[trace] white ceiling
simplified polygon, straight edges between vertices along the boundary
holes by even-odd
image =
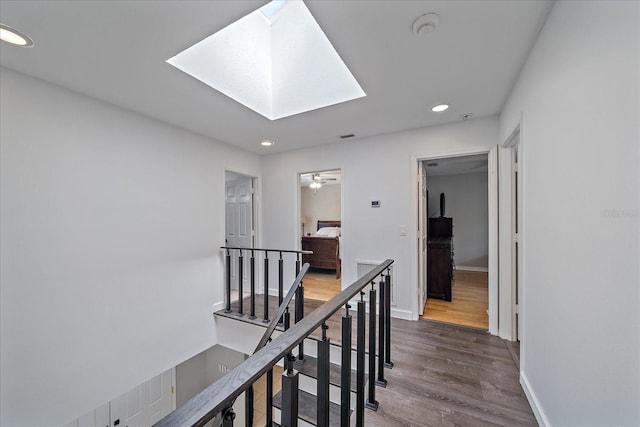
[[[1,0],[0,5],[0,22],[26,33],[36,42],[33,48],[18,48],[1,42],[0,65],[34,76],[139,113],[254,152],[264,154],[341,141],[340,135],[354,133],[357,138],[461,120],[461,114],[472,113],[474,117],[493,115],[499,112],[552,6],[552,1],[410,1],[321,0],[304,2],[368,96],[363,98],[274,121],[269,120],[167,64],[167,59],[263,5],[266,1],[204,1],[200,0],[160,1],[19,1]],[[411,26],[416,17],[428,12],[440,14],[440,27],[434,32],[421,37],[412,33]],[[441,102],[449,103],[452,107],[444,113],[431,113],[430,106]],[[275,140],[276,146],[266,148],[258,145],[264,139]]]

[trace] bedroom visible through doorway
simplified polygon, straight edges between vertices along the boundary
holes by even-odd
[[[300,250],[312,252],[303,256],[303,262],[310,263],[310,269],[304,280],[305,297],[325,301],[330,299],[341,291],[341,265],[342,223],[341,219],[342,193],[342,180],[341,169],[307,172],[299,174],[299,193],[300,207],[299,220]]]
[[[425,160],[421,164],[424,194],[420,202],[421,229],[425,239],[421,255],[424,259],[421,272],[425,286],[422,318],[464,325],[489,330],[488,310],[489,306],[488,285],[489,252],[488,175],[488,157],[487,153]]]

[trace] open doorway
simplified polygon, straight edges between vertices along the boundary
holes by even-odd
[[[341,244],[342,224],[341,220],[342,192],[342,175],[339,169],[308,172],[299,174],[300,226],[300,249],[314,253],[303,255],[303,262],[310,263],[310,269],[304,279],[305,297],[325,301],[330,299],[341,291]]]
[[[255,247],[256,230],[255,223],[255,194],[256,178],[246,175],[231,171],[225,171],[225,246],[245,248]],[[239,278],[237,254],[232,254],[231,259],[231,301],[238,300],[238,282]],[[243,263],[243,296],[248,296],[249,280],[248,263]]]
[[[422,295],[423,311],[421,318],[475,327],[489,330],[489,289],[488,282],[489,260],[489,217],[488,154],[471,155],[425,160],[421,161],[418,169],[421,174],[423,193],[420,198],[419,227],[423,240],[420,246]]]

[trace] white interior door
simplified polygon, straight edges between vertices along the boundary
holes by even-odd
[[[110,402],[110,414],[111,422],[110,427],[149,427],[171,412],[174,408],[174,399],[173,395],[175,387],[173,372],[173,368],[134,388],[123,395],[115,399]]]
[[[227,246],[246,247],[253,247],[253,177],[241,176],[237,174],[233,174],[234,178],[225,182],[225,237]],[[231,255],[231,275],[232,289],[238,289],[238,252],[234,251]],[[245,290],[249,280],[248,269],[248,259],[245,259],[243,271],[243,285]]]
[[[175,408],[175,383],[174,370],[172,369],[154,378],[149,381],[149,415],[150,425],[152,425],[159,421],[163,418]]]
[[[175,409],[175,368],[172,368],[103,405],[64,426],[65,427],[149,427],[167,415]]]

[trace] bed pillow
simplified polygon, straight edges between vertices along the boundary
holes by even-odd
[[[340,235],[340,227],[323,227],[318,230],[315,234],[316,236],[327,237],[339,237]]]

